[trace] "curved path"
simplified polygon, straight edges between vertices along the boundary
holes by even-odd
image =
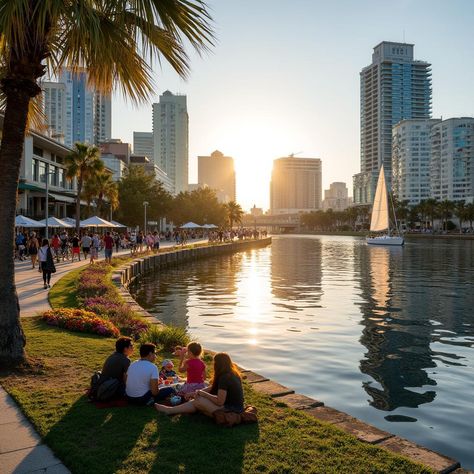
[[[0,385],[0,473],[5,474],[16,473],[69,474],[70,472],[53,453],[48,446],[44,444],[32,425],[26,418],[11,397],[10,397]],[[19,298],[21,317],[31,317],[41,312],[51,308],[48,299],[49,290],[43,288],[42,274],[36,268],[32,269],[30,260],[15,263],[15,279]],[[53,284],[70,271],[87,264],[89,260],[84,260],[81,254],[81,261],[69,262],[62,262],[56,265],[57,272],[52,275],[51,284]],[[174,242],[162,242],[161,248],[173,247]],[[129,255],[129,250],[123,250],[113,255]],[[203,242],[203,240],[197,240],[190,243]],[[104,260],[101,254],[99,260]]]

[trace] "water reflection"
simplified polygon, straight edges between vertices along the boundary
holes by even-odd
[[[364,301],[360,306],[363,317],[362,323],[364,327],[360,341],[368,350],[360,364],[360,370],[373,378],[378,383],[366,382],[362,385],[372,399],[369,404],[380,410],[391,411],[399,407],[415,407],[433,401],[436,395],[435,391],[423,389],[419,392],[411,388],[437,385],[428,375],[425,368],[432,368],[436,366],[431,357],[430,345],[431,339],[431,326],[422,314],[416,322],[414,314],[408,325],[400,315],[403,311],[397,303],[401,303],[401,290],[394,285],[393,275],[400,272],[404,249],[377,247],[367,248],[360,246],[358,251],[363,254],[355,261],[366,264],[362,269],[361,288]],[[416,326],[416,332],[412,329]]]

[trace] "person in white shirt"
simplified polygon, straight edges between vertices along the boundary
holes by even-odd
[[[154,398],[158,395],[159,391],[158,383],[159,375],[158,368],[154,362],[156,358],[156,346],[151,343],[143,343],[140,348],[140,355],[141,359],[132,363],[128,369],[126,379],[126,395],[129,402],[136,405],[148,405],[154,403]]]

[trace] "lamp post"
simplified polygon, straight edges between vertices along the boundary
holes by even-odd
[[[146,201],[143,202],[144,210],[144,233],[146,236],[147,232],[147,206],[150,204]]]

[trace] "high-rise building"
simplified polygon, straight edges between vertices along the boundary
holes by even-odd
[[[153,144],[153,132],[137,132],[133,131],[133,153],[136,155],[144,156],[148,157],[150,161],[154,161]]]
[[[474,117],[452,118],[441,121],[431,127],[431,152],[430,177],[431,197],[440,200],[448,200],[474,202]]]
[[[407,201],[411,205],[417,204],[422,200],[430,198],[430,173],[431,151],[431,130],[434,124],[439,123],[441,120],[431,119],[412,119],[408,120],[403,120],[393,127],[392,154],[392,190],[399,201]]]
[[[66,129],[66,89],[65,84],[61,83],[45,81],[41,83],[41,85],[43,92],[43,112],[46,118],[46,135],[51,137],[62,143],[65,141]]]
[[[379,169],[383,163],[389,186],[391,179],[392,127],[403,119],[431,119],[431,71],[429,62],[414,60],[414,44],[382,42],[373,49],[372,64],[362,69],[360,74],[361,166],[360,173],[353,177],[354,199],[355,204],[372,204]]]
[[[225,156],[222,152],[216,150],[209,156],[198,156],[198,182],[206,184],[210,188],[216,190],[219,194],[221,202],[236,201],[236,183],[234,165],[234,161],[232,157]]]
[[[122,161],[127,165],[129,164],[131,152],[131,146],[129,143],[125,143],[120,139],[109,139],[103,141],[99,143],[99,148],[102,154],[110,154],[115,156]]]
[[[320,159],[295,157],[290,156],[274,160],[270,188],[270,198],[271,214],[289,214],[303,212],[307,212],[321,209],[322,185],[322,164]]]
[[[351,198],[348,197],[348,190],[345,182],[334,182],[330,184],[330,188],[324,192],[323,210],[327,210],[331,209],[334,211],[342,211],[346,209],[351,206],[352,202]]]
[[[188,117],[186,99],[186,95],[174,95],[169,91],[165,91],[160,97],[159,103],[153,103],[153,161],[158,166],[170,177],[174,184],[176,194],[187,190],[188,186]]]
[[[98,145],[99,141],[109,139],[111,134],[111,101],[110,96],[106,96],[90,88],[87,83],[87,72],[85,69],[74,72],[70,69],[65,68],[60,71],[59,82],[65,84],[66,102],[66,113],[65,144],[70,147],[76,142],[83,142]]]

